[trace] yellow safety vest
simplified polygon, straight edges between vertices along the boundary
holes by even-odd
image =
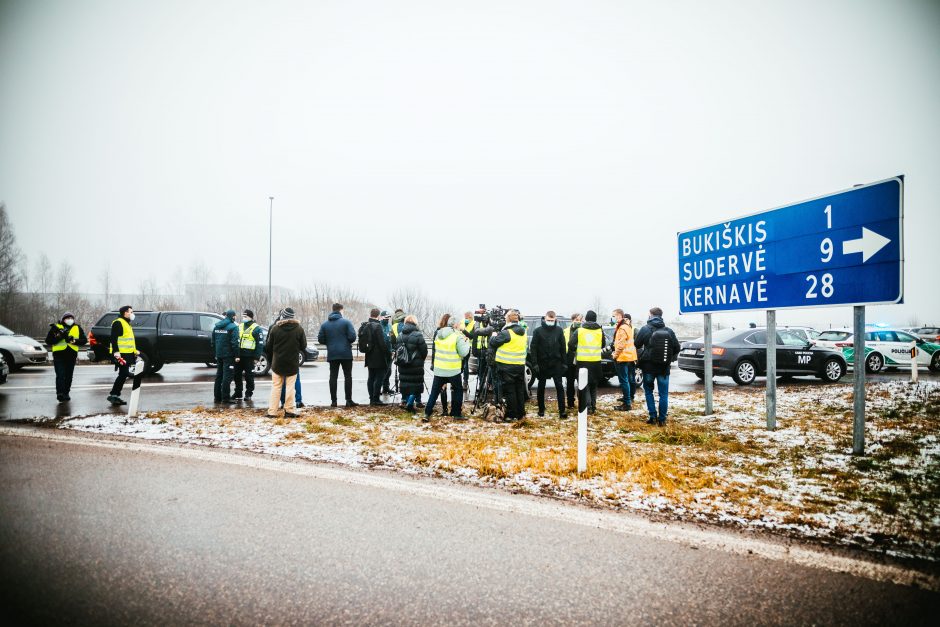
[[[64,338],[52,346],[52,352],[56,352],[71,348],[76,352],[80,351],[77,345],[68,343]],[[77,340],[80,336],[79,332],[79,328],[77,324],[73,324],[68,333],[68,336]],[[60,329],[65,329],[64,325],[57,323],[56,326]]]
[[[120,317],[115,320],[120,322],[122,327],[122,334],[118,339],[118,343],[117,350],[112,344],[111,349],[111,353],[117,352],[131,354],[136,353],[136,344],[133,330],[130,324],[122,317]]]
[[[392,322],[391,327],[390,333],[392,337],[397,339],[399,333],[398,332],[398,327],[400,323],[396,323]]]
[[[258,326],[257,323],[253,322],[246,327],[246,323],[243,322],[239,324],[240,346],[241,349],[250,350],[254,350],[256,347],[256,342],[253,335],[254,329]]]
[[[581,326],[577,331],[577,337],[578,341],[576,357],[576,361],[587,362],[597,362],[601,361],[601,352],[603,333],[603,329],[587,329]]]
[[[462,325],[463,330],[468,333],[472,332],[475,327],[475,320],[472,319],[468,322],[463,322]]]
[[[458,335],[454,333],[443,339],[436,337],[434,341],[435,353],[433,363],[433,368],[437,370],[460,370],[462,366],[462,361],[457,350]]]
[[[525,334],[520,335],[516,334],[514,330],[510,329],[509,332],[511,338],[509,342],[500,346],[496,351],[495,358],[495,362],[513,365],[525,365],[527,350],[527,338]]]

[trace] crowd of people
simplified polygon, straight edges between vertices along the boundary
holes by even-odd
[[[548,381],[554,384],[559,419],[567,418],[577,399],[578,411],[595,414],[604,353],[611,355],[621,391],[619,411],[634,411],[636,368],[641,368],[649,424],[665,424],[668,413],[669,372],[680,346],[674,331],[665,325],[660,307],[651,308],[645,325],[635,330],[631,315],[615,308],[609,318],[614,330],[610,347],[595,311],[571,314],[569,325],[561,329],[555,311],[547,311],[529,337],[527,327],[518,310],[509,310],[499,328],[479,323],[470,311],[459,317],[444,313],[428,337],[419,327],[417,318],[397,308],[393,314],[374,308],[358,330],[343,315],[343,304],[336,303],[318,332],[317,341],[326,346],[331,407],[338,407],[338,373],[343,372],[345,407],[359,406],[353,398],[353,346],[362,355],[368,372],[367,387],[370,406],[383,406],[392,393],[400,395],[400,407],[413,414],[422,411],[424,421],[429,421],[439,400],[442,414],[463,421],[463,404],[470,378],[469,357],[476,356],[478,379],[493,367],[494,399],[506,421],[525,419],[527,394],[526,365],[537,380],[536,397],[538,416],[546,415],[545,392]],[[297,417],[303,402],[299,376],[300,356],[307,344],[306,334],[290,306],[281,310],[265,336],[251,309],[244,309],[240,323],[236,323],[236,310],[228,309],[212,330],[211,344],[217,367],[214,390],[215,403],[228,404],[251,399],[255,390],[254,365],[262,355],[269,361],[272,381],[267,416]],[[51,326],[46,341],[52,349],[58,401],[67,402],[78,349],[87,342],[86,335],[69,312]],[[120,394],[139,354],[133,335],[134,308],[124,305],[111,325],[110,348],[117,374],[107,401],[117,405],[126,404]],[[426,387],[425,374],[429,356],[431,385]],[[427,403],[421,400],[427,390]]]

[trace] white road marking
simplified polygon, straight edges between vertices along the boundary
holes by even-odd
[[[215,381],[191,381],[175,382],[147,383],[145,378],[142,388],[185,386],[213,386]],[[0,390],[0,392],[8,390],[55,390],[55,385],[37,386],[15,386],[5,385]],[[105,384],[85,384],[73,385],[71,390],[82,390],[111,389],[112,383]],[[302,379],[300,384],[326,383],[330,379],[314,379],[306,380]],[[270,387],[271,383],[270,380],[262,380],[256,379],[256,389],[263,386]],[[353,381],[366,382],[368,378],[353,378]]]
[[[281,472],[324,480],[341,482],[500,511],[550,519],[629,535],[646,537],[692,547],[714,550],[736,555],[751,555],[804,567],[818,568],[883,582],[919,587],[936,592],[940,591],[940,577],[895,565],[884,564],[860,558],[833,554],[809,546],[751,538],[716,529],[708,529],[676,523],[654,522],[637,515],[593,510],[573,505],[560,504],[540,499],[415,479],[401,479],[360,471],[348,470],[301,461],[290,461],[207,448],[183,448],[165,444],[155,444],[68,435],[37,428],[13,428],[0,426],[0,436],[31,437],[53,442],[139,452]]]

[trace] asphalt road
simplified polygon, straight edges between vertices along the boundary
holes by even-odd
[[[0,609],[6,623],[145,624],[559,624],[927,624],[940,613],[940,594],[770,559],[690,546],[552,519],[364,485],[165,454],[0,436],[0,574]]]
[[[83,365],[76,367],[70,403],[58,404],[55,397],[54,372],[50,366],[27,367],[10,375],[7,383],[0,386],[0,420],[13,420],[37,417],[55,417],[78,416],[113,412],[125,414],[126,408],[114,408],[106,400],[115,376],[111,365]],[[186,409],[213,404],[214,369],[202,365],[182,364],[169,364],[158,373],[145,378],[141,395],[141,410]],[[328,379],[329,369],[325,362],[306,365],[300,370],[304,401],[308,405],[329,405]],[[693,375],[674,367],[670,379],[670,391],[686,391],[703,388],[703,384]],[[363,403],[369,398],[366,389],[367,370],[358,361],[354,366],[354,399]],[[256,392],[252,402],[254,407],[265,408],[270,388],[270,377],[256,378]],[[778,387],[784,395],[788,385],[825,385],[813,377],[801,377],[789,382],[781,381]],[[910,372],[896,372],[867,377],[871,381],[909,379]],[[729,377],[720,377],[715,380],[716,394],[721,394],[721,389],[738,387]],[[922,370],[919,376],[924,380],[940,381],[940,373],[932,373]],[[601,393],[618,394],[616,387],[601,388]],[[128,380],[123,397],[128,401],[131,387]],[[763,388],[764,380],[759,378],[752,388]],[[848,384],[852,379],[851,372],[841,381]],[[340,401],[344,401],[341,380],[339,386]],[[475,386],[475,376],[471,381],[471,387]],[[547,395],[553,398],[553,391]]]

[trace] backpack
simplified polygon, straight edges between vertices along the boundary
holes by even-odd
[[[660,328],[653,332],[646,344],[644,352],[644,361],[654,364],[667,365],[673,361],[674,357],[671,352],[671,335],[668,329],[664,328]]]
[[[407,366],[411,363],[413,356],[409,354],[404,339],[399,336],[399,340],[395,350],[394,359],[395,364],[399,367]]]
[[[357,334],[358,344],[358,351],[361,353],[368,353],[373,349],[372,332],[370,321],[364,321],[360,326]]]

